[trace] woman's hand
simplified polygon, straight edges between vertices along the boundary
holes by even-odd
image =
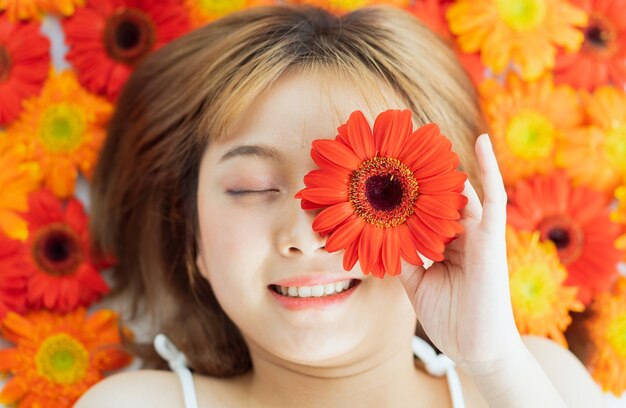
[[[506,217],[506,194],[501,176],[488,135],[480,135],[475,146],[481,173],[481,180],[484,191],[484,201],[482,205],[472,185],[467,180],[463,194],[468,197],[468,203],[460,215],[464,231],[459,237],[447,246],[444,261],[434,263],[426,270],[422,267],[405,270],[400,277],[426,334],[438,348],[468,374],[487,375],[494,373],[514,355],[522,352],[523,344],[514,322],[510,297],[505,237]]]

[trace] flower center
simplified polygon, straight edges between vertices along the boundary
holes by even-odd
[[[544,0],[496,0],[496,7],[501,18],[510,28],[516,31],[523,31],[532,29],[538,26],[544,21],[546,14],[546,6]]]
[[[604,147],[608,162],[614,168],[621,172],[626,173],[626,125],[621,125],[611,129],[607,132]]]
[[[401,224],[413,214],[413,204],[418,194],[418,187],[417,182],[410,168],[395,158],[385,157],[373,157],[363,162],[359,168],[351,174],[349,193],[349,199],[352,203],[356,214],[370,223],[382,228],[394,227]]]
[[[0,83],[5,81],[9,78],[12,66],[12,61],[11,56],[6,47],[0,44]]]
[[[510,275],[511,299],[515,306],[514,309],[520,311],[528,316],[538,316],[549,311],[553,293],[553,289],[550,283],[546,278],[550,273],[543,264],[529,264],[521,265]]]
[[[534,111],[521,111],[511,119],[506,132],[506,140],[510,149],[515,156],[528,160],[535,160],[547,158],[553,151],[555,135],[555,130],[553,124],[546,118],[542,115]]]
[[[147,13],[135,8],[121,8],[107,19],[104,34],[105,47],[110,57],[117,61],[128,64],[134,64],[152,49],[156,40],[156,30],[151,18]]]
[[[583,47],[586,51],[598,54],[609,55],[614,53],[617,49],[617,45],[615,40],[616,36],[616,32],[609,21],[600,15],[591,13],[588,26],[584,29],[585,39],[583,43]]]
[[[59,333],[46,338],[39,348],[35,357],[37,370],[38,374],[57,384],[72,384],[84,378],[89,364],[89,354],[83,345],[78,341],[72,337],[64,333]]]
[[[78,238],[67,226],[61,223],[55,223],[47,226],[41,229],[36,233],[32,247],[33,256],[40,269],[53,276],[65,276],[73,273],[82,261],[83,256]]]
[[[68,104],[61,103],[50,107],[43,113],[39,128],[39,135],[41,144],[48,152],[55,153],[68,153],[73,151],[82,143],[86,128],[86,121],[83,112],[78,108]]]
[[[554,216],[541,221],[538,227],[541,234],[541,241],[551,240],[555,245],[562,264],[567,265],[579,258],[582,253],[584,244],[584,235],[582,229],[568,218],[561,216]]]
[[[611,321],[608,326],[607,331],[607,338],[609,343],[616,351],[621,357],[626,358],[626,314],[622,314]]]
[[[201,0],[197,2],[197,3],[202,12],[212,15],[224,15],[244,8],[246,4],[246,0]]]

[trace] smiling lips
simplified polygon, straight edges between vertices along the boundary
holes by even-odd
[[[332,280],[319,278],[307,278],[293,279],[280,281],[275,284],[267,285],[272,296],[279,301],[282,306],[290,310],[300,310],[306,308],[316,308],[325,307],[343,301],[354,292],[361,282],[361,279],[354,279]],[[303,286],[296,286],[294,282],[299,282]],[[305,287],[303,284],[309,284]]]

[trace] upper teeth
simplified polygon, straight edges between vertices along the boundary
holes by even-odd
[[[289,286],[291,287],[276,285],[275,286],[279,292],[286,296],[299,297],[305,298],[310,297],[321,297],[325,295],[330,295],[344,291],[349,287],[351,280],[342,281],[323,285],[307,286]]]

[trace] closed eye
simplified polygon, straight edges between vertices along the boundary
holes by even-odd
[[[267,190],[227,190],[227,194],[231,195],[232,196],[241,196],[249,194],[259,194],[264,195],[269,194],[275,192],[279,192],[279,190],[275,189],[271,189]]]

